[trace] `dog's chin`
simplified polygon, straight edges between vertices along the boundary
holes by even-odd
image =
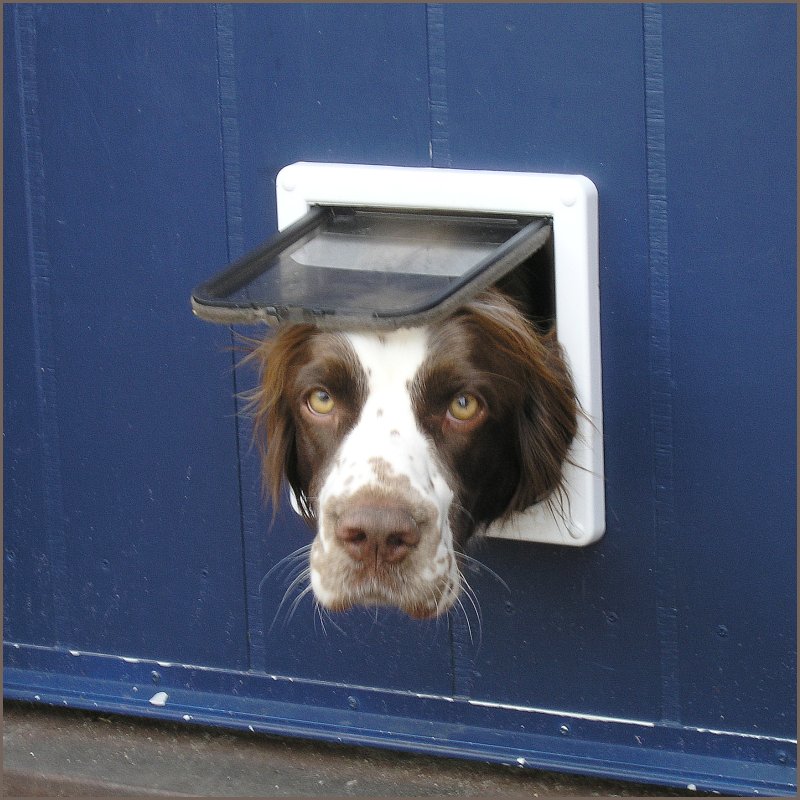
[[[457,601],[459,590],[458,581],[454,581],[450,578],[430,585],[424,585],[411,592],[407,587],[391,585],[397,582],[389,579],[384,583],[375,579],[365,581],[355,574],[351,581],[346,580],[342,581],[342,588],[337,591],[329,591],[322,576],[316,570],[312,570],[312,590],[319,605],[331,612],[337,613],[346,612],[355,607],[368,608],[393,608],[401,611],[414,620],[432,619],[446,614]]]

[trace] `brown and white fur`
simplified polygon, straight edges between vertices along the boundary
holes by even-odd
[[[444,614],[457,600],[463,584],[457,556],[468,538],[494,522],[550,498],[562,485],[562,468],[577,427],[577,403],[569,371],[553,331],[541,334],[504,295],[490,289],[440,323],[389,332],[329,332],[310,325],[283,326],[253,352],[262,368],[253,401],[255,431],[262,450],[265,484],[277,504],[284,476],[288,480],[301,514],[317,530],[310,552],[310,582],[319,604],[339,612],[355,605],[391,605],[418,619]]]

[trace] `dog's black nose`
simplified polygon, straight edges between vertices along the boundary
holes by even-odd
[[[346,510],[339,519],[335,531],[336,539],[354,560],[371,564],[395,564],[401,562],[420,541],[421,535],[417,524],[411,515],[401,507],[390,505],[370,505],[358,504]]]

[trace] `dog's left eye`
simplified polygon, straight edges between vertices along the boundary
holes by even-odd
[[[449,414],[455,419],[461,422],[465,422],[474,418],[478,413],[481,407],[477,398],[473,395],[465,393],[457,395],[451,402],[448,409]]]
[[[315,413],[321,415],[326,415],[331,413],[335,406],[334,400],[328,392],[322,389],[318,389],[313,391],[308,395],[307,402],[308,407]]]

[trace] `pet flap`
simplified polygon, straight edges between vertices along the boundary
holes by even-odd
[[[366,328],[389,329],[421,324],[448,313],[500,279],[539,250],[552,235],[551,219],[539,216],[499,215],[362,207],[313,206],[304,217],[194,290],[191,300],[195,314],[205,320],[226,324],[260,322],[309,322],[325,328]]]

